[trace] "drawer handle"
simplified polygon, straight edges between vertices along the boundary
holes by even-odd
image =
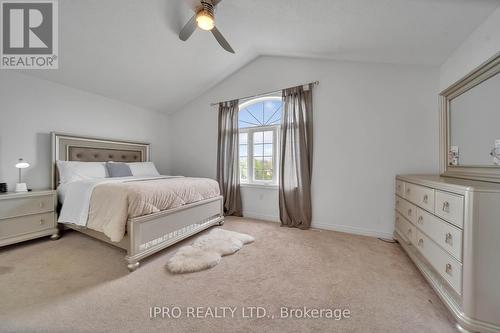
[[[445,212],[449,213],[450,209],[450,205],[448,201],[444,201],[446,202],[443,202],[443,205],[442,210]]]
[[[447,274],[451,276],[452,274],[452,266],[449,262],[447,265],[446,263],[446,267],[445,270]]]
[[[445,243],[447,243],[451,245],[453,244],[452,234],[451,233],[447,233],[445,239]]]
[[[409,227],[407,234],[410,235],[412,233],[412,229],[410,228]]]
[[[409,194],[410,194],[411,190],[409,187],[407,190],[406,188],[406,193]]]
[[[423,200],[423,202],[427,204],[428,202],[428,195],[426,195],[428,194],[424,195]]]
[[[43,225],[45,221],[44,220],[42,217],[39,222],[40,225]]]
[[[423,224],[423,216],[419,216],[417,223],[418,221],[418,224]]]
[[[423,239],[419,239],[418,241],[418,245],[419,247],[423,247],[423,243],[424,243]]]
[[[408,209],[408,216],[412,216],[412,209],[410,209],[412,208]]]
[[[43,208],[44,204],[43,202],[40,202],[39,205],[40,208]]]

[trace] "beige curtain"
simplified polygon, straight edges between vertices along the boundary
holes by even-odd
[[[217,179],[219,183],[221,193],[224,197],[224,214],[229,215],[242,216],[242,207],[240,189],[239,164],[238,152],[239,144],[238,121],[238,116],[239,108],[237,99],[232,101],[219,104],[218,125],[218,142],[217,165]]]
[[[281,225],[306,229],[310,227],[312,216],[311,193],[312,160],[313,154],[313,136],[312,83],[306,91],[302,86],[285,89],[282,93],[284,105],[281,124],[281,157],[279,175],[279,205]]]

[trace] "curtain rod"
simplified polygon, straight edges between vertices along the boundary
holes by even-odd
[[[259,97],[282,91],[283,89],[279,89],[275,90],[262,93],[249,96],[247,96],[239,98],[239,100],[243,100],[253,98]],[[300,86],[309,85],[307,84],[319,85],[319,81],[315,81],[307,83],[304,84],[291,87],[285,88],[284,89],[287,89]],[[223,103],[228,101],[223,101],[219,102],[211,103],[210,106],[215,106],[220,104],[218,103]]]

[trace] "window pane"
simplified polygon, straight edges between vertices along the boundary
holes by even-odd
[[[254,132],[253,135],[253,139],[254,143],[263,143],[264,141],[264,132]]]
[[[264,144],[254,144],[253,149],[253,156],[256,157],[260,157],[264,156]]]
[[[282,100],[268,99],[251,104],[245,103],[247,106],[240,108],[239,115],[239,128],[249,128],[258,126],[275,125],[280,123],[283,106]]]
[[[272,158],[270,157],[268,158],[254,158],[254,176],[255,180],[262,181],[270,181],[273,179]]]
[[[271,157],[264,157],[263,162],[263,169],[268,170],[272,170],[273,168],[273,158]]]
[[[271,144],[264,144],[264,149],[263,156],[273,156],[273,145]]]
[[[249,112],[251,115],[253,120],[260,125],[264,124],[263,123],[263,106],[261,102],[260,103],[256,103],[251,105],[246,108]]]
[[[264,180],[263,175],[263,170],[259,169],[260,170],[255,169],[254,172],[255,170],[255,180],[260,180],[258,181]]]
[[[273,131],[265,131],[263,136],[264,140],[264,143],[273,143]]]
[[[260,122],[256,119],[255,119],[253,115],[248,108],[241,109],[238,115],[239,121],[239,128],[245,128],[249,127],[260,126]]]
[[[254,158],[253,166],[254,170],[255,171],[259,170],[262,171],[263,169],[263,160],[260,156],[259,158]]]
[[[270,100],[264,102],[264,114],[265,124],[268,125],[272,124],[281,119],[281,115],[282,103],[280,100]]]
[[[248,170],[247,159],[246,157],[244,158],[240,158],[240,179],[243,181],[247,181],[248,179]]]
[[[263,167],[262,174],[263,180],[272,180],[273,178],[273,161],[272,157],[265,157],[263,161]]]
[[[248,133],[240,133],[239,136],[239,143],[242,144],[247,144]]]
[[[272,181],[273,177],[273,171],[271,170],[263,170],[262,173],[262,177],[263,179],[261,180]]]
[[[246,157],[247,155],[247,145],[245,144],[240,144],[239,147],[239,156],[242,157]]]

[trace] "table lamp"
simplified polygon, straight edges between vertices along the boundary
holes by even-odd
[[[19,181],[20,182],[16,183],[16,187],[15,191],[18,192],[27,192],[27,187],[26,183],[22,183],[22,181],[21,170],[30,166],[30,164],[22,160],[24,159],[20,158],[19,157],[18,163],[14,166],[19,169]]]

